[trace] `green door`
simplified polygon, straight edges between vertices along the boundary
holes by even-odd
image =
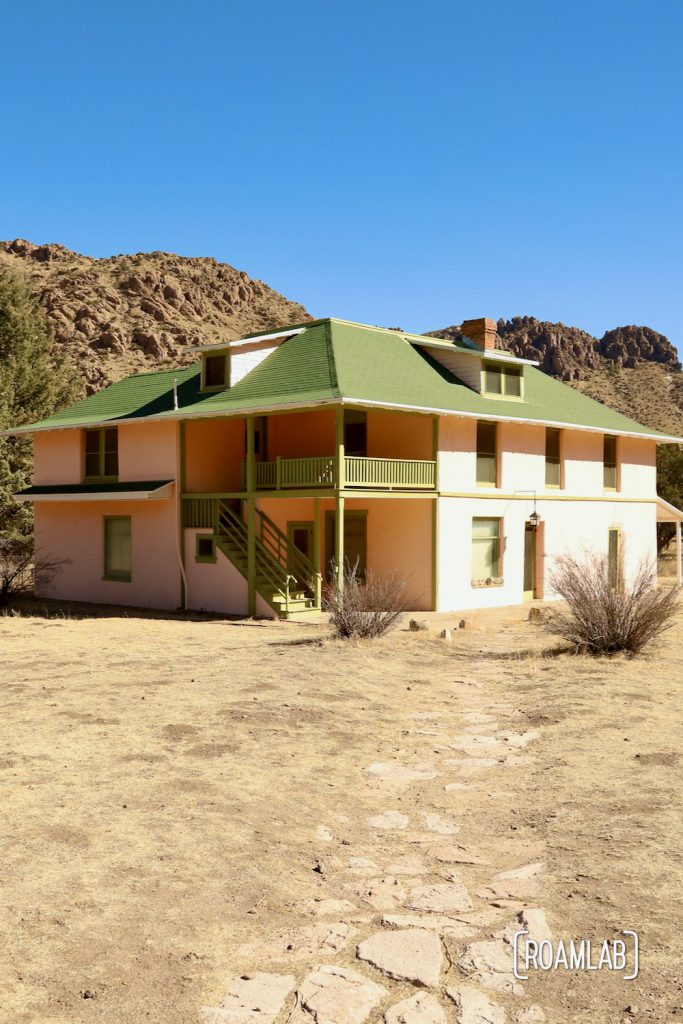
[[[289,571],[294,573],[294,566],[292,563],[292,550],[295,549],[302,553],[309,560],[313,561],[313,543],[314,527],[312,522],[303,521],[305,522],[288,522],[289,566]]]
[[[536,596],[536,548],[537,530],[529,523],[525,524],[524,545],[524,596],[525,600],[533,600]]]
[[[367,511],[351,511],[344,514],[344,562],[347,567],[358,564],[358,572],[361,579],[365,579],[367,568]],[[335,554],[335,515],[334,511],[327,511],[326,516],[325,574],[329,581],[332,577],[331,568]]]
[[[610,528],[608,532],[608,578],[609,586],[613,589],[618,588],[621,582],[620,531],[618,528]]]

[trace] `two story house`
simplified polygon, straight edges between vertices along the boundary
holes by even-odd
[[[643,426],[542,373],[535,364],[494,348],[496,322],[484,318],[463,323],[463,341],[447,341],[333,319],[320,319],[197,349],[198,362],[187,368],[134,375],[43,421],[17,429],[34,436],[35,483],[16,498],[34,502],[36,548],[65,561],[44,594],[54,598],[170,609],[186,608],[242,615],[288,616],[320,610],[323,582],[348,562],[361,572],[399,572],[406,580],[411,609],[464,610],[552,597],[548,575],[557,556],[585,548],[605,555],[628,575],[642,558],[656,558],[656,520],[677,522],[680,579],[680,513],[656,496],[656,443],[681,441]]]

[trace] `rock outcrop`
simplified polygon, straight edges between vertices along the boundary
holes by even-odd
[[[618,367],[635,368],[649,362],[655,362],[677,370],[681,369],[676,350],[667,337],[648,327],[620,327],[606,332],[600,340],[580,328],[558,323],[540,321],[530,315],[497,322],[497,346],[520,357],[537,361],[543,371],[566,382],[586,380],[593,370],[600,370],[610,363]],[[462,336],[459,326],[453,326],[430,332],[430,336],[457,339]]]
[[[245,272],[211,258],[191,258],[160,252],[97,259],[79,254],[59,244],[38,245],[22,239],[0,242],[0,264],[24,272],[51,326],[58,346],[75,362],[90,393],[127,374],[171,364],[183,365],[197,358],[187,352],[191,347],[237,337],[248,332],[310,319],[305,307],[284,297],[262,282],[251,278]]]

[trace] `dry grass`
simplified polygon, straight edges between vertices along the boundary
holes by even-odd
[[[370,834],[367,816],[396,806],[409,816],[418,837],[422,811],[458,815],[464,840],[484,850],[488,864],[458,869],[473,894],[497,871],[517,866],[544,842],[548,867],[542,899],[555,929],[562,935],[611,935],[616,927],[638,927],[646,953],[636,989],[605,973],[570,980],[558,974],[529,982],[528,997],[542,1003],[555,1024],[613,1024],[627,1004],[638,1004],[648,1024],[670,1022],[680,1001],[677,927],[683,908],[683,863],[678,852],[683,801],[678,783],[683,631],[681,620],[655,653],[641,661],[558,658],[500,659],[486,655],[518,646],[531,650],[534,633],[515,611],[482,615],[451,644],[401,629],[370,644],[323,640],[327,628],[287,624],[247,625],[148,618],[0,618],[1,769],[4,774],[1,930],[5,963],[0,981],[1,1024],[198,1024],[198,1008],[221,997],[228,972],[269,966],[268,944],[285,931],[312,924],[304,903],[314,895],[360,899],[344,886],[363,882],[343,874],[350,856],[367,856],[387,865],[406,847],[423,854],[419,839]],[[542,728],[532,763],[470,776],[467,789],[446,793],[443,784],[464,777],[457,768],[416,786],[389,792],[363,771],[372,761],[438,761],[440,722],[449,723],[446,738],[463,729],[470,712],[492,714],[502,729]],[[334,961],[353,965],[353,943]],[[332,841],[320,842],[318,825],[331,829]]]

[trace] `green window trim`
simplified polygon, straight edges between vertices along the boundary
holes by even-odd
[[[558,428],[546,428],[545,449],[545,488],[560,489],[563,485],[562,442],[562,431]]]
[[[522,401],[524,397],[524,378],[523,367],[516,365],[510,365],[500,362],[483,362],[481,374],[481,392],[487,397]]]
[[[201,375],[201,392],[220,392],[228,389],[229,385],[230,353],[228,351],[206,353],[202,354]]]
[[[622,572],[622,536],[620,527],[612,527],[608,529],[608,541],[607,562],[608,582],[611,589],[619,589],[623,585]]]
[[[104,567],[103,580],[118,582],[131,582],[132,576],[132,521],[130,516],[104,516]]]
[[[118,482],[119,474],[118,427],[104,427],[84,430],[83,449],[84,466],[83,475],[83,482]]]
[[[201,563],[215,563],[217,559],[216,550],[216,537],[212,534],[206,534],[198,533],[195,538],[195,561]]]
[[[471,582],[474,587],[502,585],[503,581],[502,560],[502,519],[498,517],[489,518],[485,517],[473,517],[472,524],[472,565]]]
[[[498,486],[498,424],[477,419],[476,456],[476,482],[478,486],[494,488]]]
[[[605,490],[610,491],[618,491],[619,487],[618,462],[618,440],[616,436],[607,434],[603,436],[603,485]]]

